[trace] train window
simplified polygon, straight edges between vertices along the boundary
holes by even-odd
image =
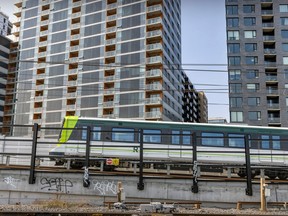
[[[82,140],[86,140],[87,138],[87,126],[83,126],[82,129],[82,134],[81,138]]]
[[[176,130],[178,131],[175,130],[172,130],[172,144],[180,144],[180,131]]]
[[[185,145],[190,145],[191,143],[191,136],[190,138],[191,132],[189,131],[184,131],[182,132],[183,134],[182,139],[182,143]]]
[[[112,128],[112,140],[115,141],[122,141],[133,142],[134,140],[134,129],[124,128]]]
[[[267,135],[261,135],[261,148],[265,149],[269,149],[269,136]]]
[[[100,140],[101,138],[101,131],[100,133],[101,127],[93,127],[92,138],[92,140]]]
[[[161,143],[161,131],[159,130],[151,130],[145,129],[147,130],[143,130],[143,142],[159,143]]]
[[[212,133],[202,132],[202,145],[215,146],[224,146],[224,135],[221,133]]]
[[[280,136],[272,136],[272,148],[275,149],[280,149]]]
[[[245,145],[244,135],[238,134],[228,134],[229,139],[228,140],[228,145],[231,147],[244,147]]]

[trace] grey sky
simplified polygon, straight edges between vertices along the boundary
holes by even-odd
[[[227,66],[212,66],[208,67],[200,66],[194,66],[197,64],[227,64],[226,51],[225,15],[225,5],[224,0],[182,0],[182,64],[195,64],[191,65],[185,65],[186,72],[197,90],[203,90],[206,94],[208,98],[209,108],[208,107],[209,117],[224,117],[229,121],[228,90],[228,82],[227,73],[221,72],[213,72],[189,71],[188,69],[226,70]],[[2,11],[10,16],[12,16],[14,9],[15,11],[14,4],[16,0],[0,0],[0,6]],[[14,21],[14,16],[9,19]],[[224,104],[222,105],[214,105],[216,104]],[[213,86],[214,84],[220,86]],[[212,84],[210,86],[206,84]]]

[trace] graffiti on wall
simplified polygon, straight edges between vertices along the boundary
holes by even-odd
[[[73,183],[69,180],[65,180],[61,178],[48,178],[44,177],[40,180],[40,184],[44,187],[41,187],[41,190],[55,191],[58,192],[66,193],[66,194],[70,192],[69,189],[73,187]]]
[[[92,180],[93,188],[94,190],[99,192],[102,195],[112,194],[111,193],[115,195],[117,194],[117,187],[115,183],[114,182],[114,181],[103,180],[103,181],[94,180],[93,182]]]
[[[5,182],[5,183],[15,188],[16,188],[16,187],[15,183],[18,182],[22,181],[20,179],[16,179],[10,176],[6,177],[2,180]]]

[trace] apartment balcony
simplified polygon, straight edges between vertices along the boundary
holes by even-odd
[[[269,109],[279,109],[279,103],[267,103],[268,110]]]
[[[273,10],[261,10],[261,14],[264,15],[273,15]]]
[[[151,112],[146,112],[145,114],[145,118],[148,119],[156,119],[154,118],[158,119],[162,118],[162,113],[159,111],[153,111]]]
[[[44,97],[42,96],[35,96],[34,101],[37,102],[43,101]]]
[[[72,29],[76,29],[80,28],[81,24],[80,26],[80,23],[76,23],[71,25],[71,31]]]
[[[116,26],[112,26],[114,27],[106,28],[106,33],[111,33],[116,32],[117,28]]]
[[[21,8],[17,8],[14,13],[15,16],[17,17],[21,17],[22,7]]]
[[[115,57],[116,53],[116,52],[114,49],[113,51],[109,51],[105,53],[105,57]]]
[[[71,46],[70,48],[70,52],[79,51],[80,47],[81,46],[77,45],[75,46]]]
[[[148,19],[147,22],[147,26],[156,28],[160,28],[162,25],[162,18],[158,17],[156,18]]]
[[[279,92],[278,88],[273,88],[269,89],[266,89],[267,96],[268,95],[278,95],[279,93]]]
[[[80,38],[80,34],[75,34],[77,35],[71,35],[70,39],[71,37],[71,40],[79,40]]]
[[[45,57],[47,54],[47,52],[39,52],[38,54],[38,58]]]
[[[160,56],[153,56],[155,57],[150,57],[146,59],[146,64],[151,65],[161,65],[162,63],[162,57]]]
[[[20,28],[21,27],[17,27],[12,29],[12,34],[16,36],[17,38],[19,36]]]
[[[70,86],[76,86],[77,85],[77,81],[73,80],[74,81],[68,81],[67,85]]]
[[[41,12],[41,16],[48,15],[50,12],[50,10],[45,10]]]
[[[72,19],[76,18],[81,17],[81,12],[76,12],[78,13],[72,13],[71,16]]]
[[[68,72],[69,76],[71,74],[77,74],[78,72],[78,68],[74,69],[69,69]]]
[[[264,66],[267,67],[277,67],[277,63],[275,62],[264,62]]]
[[[146,91],[157,91],[162,90],[162,85],[159,83],[156,83],[152,84],[147,84],[146,87]]]
[[[41,21],[40,25],[43,26],[45,26],[49,24],[49,20],[43,20],[45,21]]]
[[[48,76],[44,73],[40,73],[42,74],[37,74],[37,79],[45,79],[46,76]]]
[[[69,92],[71,93],[67,93],[67,98],[75,98],[77,96],[77,92]]]
[[[105,41],[106,45],[115,45],[116,43],[116,39],[112,38],[114,39],[109,39]]]
[[[23,6],[22,5],[23,0],[16,0],[14,5],[19,8]]]
[[[272,0],[261,0],[261,3],[272,3],[274,1]]]
[[[76,104],[72,104],[70,105],[66,105],[66,110],[71,111],[71,110],[75,110],[76,108]]]
[[[275,41],[275,36],[263,36],[263,40],[266,41]]]
[[[34,108],[34,113],[41,113],[43,109],[42,107],[37,107],[39,108]]]
[[[20,27],[21,22],[21,18],[17,18],[15,22],[12,23],[17,27]]]
[[[80,1],[76,2],[74,2],[72,6],[74,7],[78,7],[82,5],[82,2]]]
[[[280,117],[268,117],[268,123],[278,123],[276,124],[281,123],[281,121]]]
[[[113,107],[114,105],[114,101],[105,101],[107,102],[103,102],[103,107],[107,108],[108,107]]]
[[[264,49],[264,54],[275,55],[276,55],[276,50],[274,49]]]
[[[274,23],[262,23],[262,27],[265,28],[273,28],[274,27]]]
[[[43,47],[47,46],[48,42],[46,41],[42,41],[44,42],[39,42],[38,45],[39,47]]]
[[[39,37],[43,36],[48,35],[48,30],[44,30],[46,31],[41,31],[39,35],[41,36]]]
[[[41,118],[39,119],[33,119],[33,121],[34,123],[41,124],[42,120]]]
[[[104,82],[111,82],[115,80],[116,78],[116,76],[114,75],[110,75],[112,76],[105,76],[104,78]]]
[[[115,88],[111,88],[107,89],[104,89],[103,94],[107,95],[108,94],[114,94],[115,92]]]
[[[161,105],[162,103],[162,98],[160,97],[153,97],[151,98],[146,98],[145,100],[145,104],[148,105]]]
[[[151,78],[162,77],[162,71],[159,69],[154,69],[146,71],[146,78]]]
[[[17,48],[12,48],[10,49],[10,53],[14,53],[19,51],[20,50],[16,47]]]
[[[101,116],[99,117],[106,118],[116,118],[119,116],[116,114],[104,114]]]
[[[11,110],[6,110],[4,111],[5,115],[10,115],[14,114],[14,112],[11,108]]]
[[[117,3],[112,3],[114,4],[108,4],[107,6],[107,10],[110,10],[118,8],[117,7]]]
[[[151,39],[152,41],[152,39],[156,40],[160,40],[162,37],[162,31],[160,30],[153,30],[155,31],[150,31],[146,33],[146,35],[147,39]]]
[[[273,76],[269,75],[271,76],[266,76],[266,82],[277,82],[277,76],[275,76],[277,75]]]
[[[70,58],[69,61],[71,63],[77,63],[79,61],[79,57],[72,57],[74,58]]]
[[[115,14],[116,15],[107,16],[106,20],[108,21],[106,22],[115,21],[117,19],[117,15]]]
[[[9,63],[14,63],[18,61],[19,60],[18,57],[11,57],[13,58],[9,58]]]
[[[42,5],[46,5],[51,3],[51,0],[42,0]]]
[[[46,67],[46,63],[38,63],[37,66],[37,68],[45,68]]]
[[[160,43],[156,43],[154,44],[150,44],[146,45],[146,48],[147,52],[152,53],[157,53],[162,52],[162,44]]]
[[[154,17],[160,17],[162,14],[162,6],[160,5],[154,5],[147,8],[147,17],[151,18]]]
[[[43,84],[41,85],[36,85],[36,91],[43,90],[45,89],[45,85]]]

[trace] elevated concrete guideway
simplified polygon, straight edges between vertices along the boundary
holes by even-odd
[[[240,201],[260,202],[260,188],[259,184],[253,184],[253,196],[249,196],[245,195],[245,190],[246,186],[245,182],[199,182],[199,192],[196,194],[191,192],[192,180],[158,179],[144,179],[145,188],[142,190],[137,190],[138,177],[90,176],[90,183],[89,187],[83,187],[83,175],[78,173],[45,173],[39,172],[35,173],[35,184],[29,184],[29,171],[11,170],[0,170],[0,204],[16,204],[14,203],[29,204],[40,200],[57,199],[80,203],[87,203],[95,205],[102,205],[106,201],[116,201],[117,187],[118,182],[122,182],[127,201],[138,201],[171,200],[180,201],[178,200],[209,202],[225,202],[236,203]],[[288,185],[284,184],[271,184],[268,186],[271,190],[271,196],[267,198],[267,202],[286,202],[288,199]]]

